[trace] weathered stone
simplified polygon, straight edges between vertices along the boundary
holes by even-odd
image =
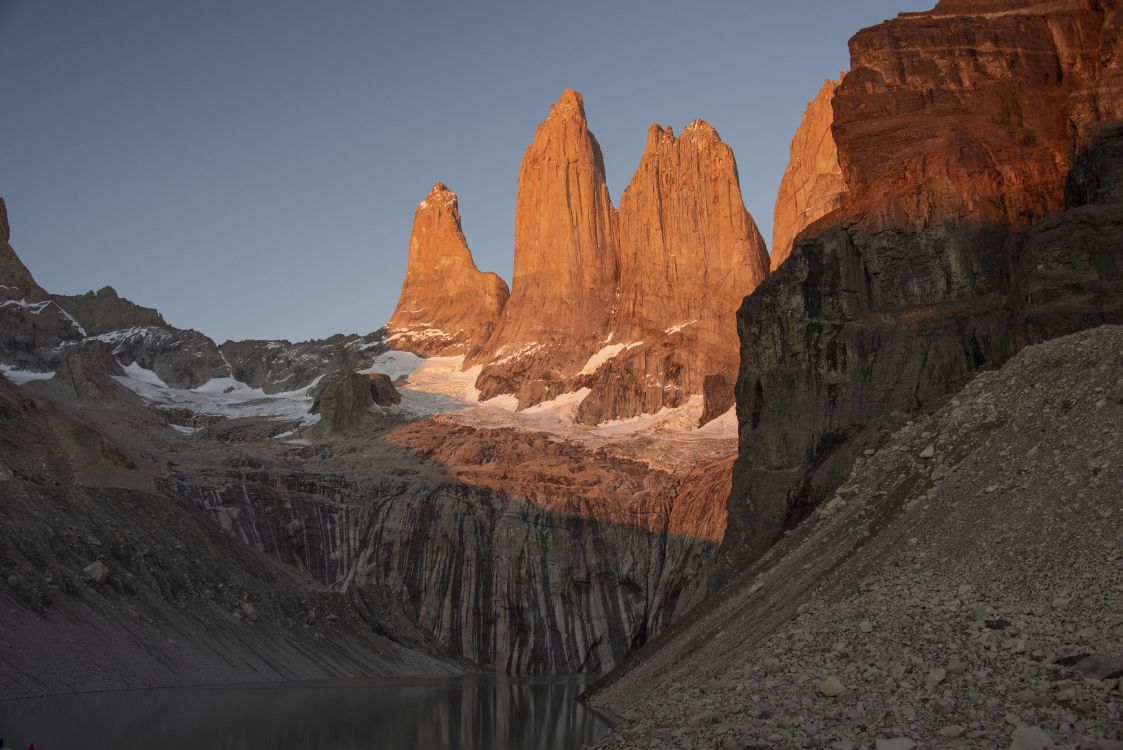
[[[101,585],[106,581],[110,571],[104,562],[98,560],[90,563],[83,568],[82,576],[84,581],[97,585]]]
[[[494,329],[509,295],[506,283],[494,273],[483,273],[477,269],[462,230],[457,196],[442,183],[437,183],[415,211],[406,272],[397,306],[387,325],[388,343],[391,347],[427,356],[444,356],[462,354],[482,346]]]
[[[832,130],[833,118],[832,98],[842,79],[836,81],[826,80],[815,98],[809,103],[791,144],[790,159],[780,184],[775,206],[770,265],[774,272],[792,252],[795,239],[803,229],[841,206],[846,193],[846,187]]]
[[[816,687],[820,694],[826,697],[836,697],[842,694],[846,689],[842,682],[835,676],[830,676],[816,683]]]

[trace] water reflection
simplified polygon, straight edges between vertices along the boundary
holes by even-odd
[[[355,680],[274,685],[185,688],[68,695],[0,703],[0,737],[17,750],[34,741],[37,750],[81,749],[177,748],[239,750],[287,748],[307,749],[474,748],[575,748],[591,742],[610,727],[604,720],[575,701],[585,684],[582,678],[510,679],[485,675],[451,679],[383,680]]]

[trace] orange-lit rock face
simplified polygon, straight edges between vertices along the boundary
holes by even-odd
[[[560,372],[575,371],[598,348],[611,314],[617,273],[616,214],[609,197],[600,147],[588,129],[583,102],[579,93],[567,89],[538,128],[524,156],[518,179],[515,222],[512,294],[500,324],[488,344],[472,361],[487,362],[478,385],[485,396],[518,391],[523,385]],[[542,399],[542,392],[519,392],[524,406]]]
[[[500,325],[485,348],[469,356],[469,363],[485,364],[476,384],[483,398],[513,392],[522,408],[580,388],[590,388],[576,415],[580,422],[594,423],[677,407],[694,394],[702,394],[704,377],[737,363],[737,343],[734,316],[741,302],[768,274],[767,252],[754,221],[744,208],[734,155],[709,124],[696,120],[677,138],[669,128],[651,127],[642,160],[616,212],[608,197],[600,149],[588,128],[580,95],[567,90],[539,128],[522,164],[516,209],[515,262],[512,295]]]
[[[593,391],[583,402],[577,417],[589,424],[681,405],[691,394],[702,394],[705,377],[737,363],[738,355],[735,315],[740,303],[768,274],[766,248],[755,223],[744,207],[734,155],[712,126],[698,119],[676,136],[669,127],[651,126],[641,161],[620,202],[619,278],[615,309],[608,328],[615,343],[630,345],[592,374],[586,383]]]
[[[557,514],[716,543],[720,542],[724,532],[733,453],[706,461],[680,476],[604,450],[594,450],[544,434],[504,429],[477,428],[438,419],[424,419],[394,429],[385,436],[389,442],[439,462],[449,475],[465,485],[486,489]]]
[[[388,324],[390,346],[426,356],[462,354],[469,348],[480,345],[492,331],[508,298],[507,284],[494,273],[484,273],[477,269],[462,231],[457,196],[439,182],[416,209],[410,243],[407,271],[397,306]]]
[[[846,193],[846,187],[839,164],[837,149],[832,131],[833,117],[832,100],[836,89],[841,82],[841,77],[836,81],[825,81],[817,96],[809,103],[791,144],[790,160],[782,179],[776,200],[771,251],[771,268],[774,272],[792,252],[794,240],[805,227],[841,206]]]
[[[1081,0],[990,2],[983,0],[944,0],[931,12],[907,14],[857,33],[850,41],[852,68],[835,92],[833,130],[849,195],[845,211],[874,227],[904,227],[964,218],[1021,226],[1061,209],[1062,187],[1073,137],[1069,116],[1076,104],[1088,105],[1090,87],[1100,69],[1103,14]]]

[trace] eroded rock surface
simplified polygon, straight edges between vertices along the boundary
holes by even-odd
[[[480,272],[476,267],[462,230],[457,196],[442,183],[437,183],[415,211],[405,278],[396,308],[387,326],[388,342],[391,347],[425,356],[461,355],[483,346],[497,324],[509,296],[507,284],[497,274]]]
[[[1116,129],[1107,123],[1080,125],[1098,140],[1081,146],[1071,194],[1097,203],[1063,207],[1073,133],[1065,113],[1088,91],[1098,90],[1099,59],[1115,41],[1113,17],[1081,2],[1010,3],[1001,10],[973,3],[944,3],[931,13],[909,14],[859,33],[851,42],[853,68],[834,92],[834,133],[849,192],[844,207],[805,230],[792,257],[746,301],[739,314],[742,360],[736,393],[743,451],[736,467],[726,548],[730,559],[753,559],[836,487],[861,451],[898,418],[933,408],[981,368],[999,365],[1025,344],[1119,319],[1120,264],[1116,241],[1121,210],[1114,191],[1091,188],[1114,183]]]
[[[96,336],[117,330],[139,327],[171,328],[157,310],[141,306],[119,296],[114,288],[107,286],[95,292],[91,291],[81,295],[51,295],[53,299],[64,309],[74,317],[90,336]]]
[[[1084,129],[1113,116],[1120,103],[1085,106],[1100,90],[1104,73],[1114,71],[1115,13],[1081,0],[1021,0],[1007,3],[941,2],[933,11],[907,14],[861,31],[850,40],[851,68],[833,94],[834,134],[847,189],[846,211],[872,226],[913,226],[944,220],[967,220],[1022,227],[1060,210],[1073,137],[1072,122]]]
[[[1012,739],[1031,734],[1051,746],[1114,747],[1122,738],[1123,696],[1116,671],[1123,651],[1123,583],[1118,576],[1123,515],[1117,492],[1123,476],[1122,402],[1110,396],[1123,375],[1123,326],[1105,326],[1025,348],[998,371],[983,372],[938,411],[902,425],[857,462],[836,495],[654,648],[640,653],[594,687],[590,702],[623,718],[597,748],[651,748],[672,737],[686,747],[1023,747]]]
[[[790,160],[781,181],[775,205],[770,264],[772,272],[776,270],[792,252],[795,239],[804,228],[841,206],[846,194],[846,185],[838,159],[838,153],[832,130],[834,119],[832,100],[841,79],[834,81],[826,80],[814,99],[810,101],[791,144]]]
[[[605,338],[614,303],[618,268],[618,219],[607,190],[601,148],[588,128],[583,99],[577,92],[566,89],[539,126],[520,166],[516,204],[512,293],[496,330],[482,349],[470,355],[468,363],[485,364],[476,384],[484,399],[509,392],[516,395],[521,406],[529,406],[569,390],[563,378],[579,371]]]
[[[766,249],[755,223],[744,207],[734,155],[710,124],[699,120],[688,125],[677,138],[669,127],[651,126],[640,165],[622,196],[619,217],[619,274],[614,310],[608,326],[612,343],[626,347],[591,372],[582,384],[592,389],[578,410],[578,420],[588,424],[681,406],[690,396],[702,393],[704,377],[736,364],[738,355],[734,340],[735,311],[743,300],[768,274]]]

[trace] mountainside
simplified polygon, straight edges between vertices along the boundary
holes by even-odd
[[[416,208],[410,242],[407,269],[397,307],[386,326],[389,344],[395,348],[426,356],[459,355],[481,346],[492,333],[509,296],[507,284],[494,273],[481,273],[476,267],[462,231],[457,197],[440,182]]]
[[[1123,263],[1119,250],[1120,205],[1111,190],[1066,201],[1065,176],[1086,184],[1114,185],[1121,165],[1116,159],[1120,129],[1107,123],[1080,125],[1093,139],[1073,151],[1064,108],[1098,86],[1099,59],[1111,51],[1092,44],[1115,39],[1115,28],[1083,3],[1010,4],[998,15],[971,16],[982,6],[945,4],[928,14],[908,14],[857,34],[851,42],[853,66],[834,93],[834,132],[848,193],[842,207],[806,229],[791,256],[745,303],[738,314],[742,353],[736,392],[743,450],[735,467],[725,551],[726,561],[751,560],[831,492],[888,418],[933,408],[981,368],[1001,364],[1023,345],[1100,323],[1122,321]]]
[[[412,371],[428,362],[441,386],[442,363],[387,349],[386,332],[305,342],[271,341],[214,342],[202,334],[169,326],[160,315],[105,290],[10,307],[25,316],[57,309],[70,338],[32,336],[23,351],[43,369],[21,370],[3,353],[8,422],[0,432],[0,478],[11,522],[0,561],[8,572],[3,629],[19,635],[0,694],[197,681],[235,681],[485,668],[516,673],[605,671],[680,617],[701,596],[704,570],[723,534],[732,442],[702,433],[676,445],[618,430],[569,441],[546,412],[523,421],[501,407],[482,413],[504,427],[482,425],[463,401],[419,389]],[[56,546],[52,525],[62,492],[80,504],[65,550]],[[82,539],[87,532],[105,545],[103,527],[136,535],[107,551]],[[150,551],[160,534],[186,541],[158,556]],[[139,505],[154,510],[130,528],[128,517]],[[220,643],[198,630],[211,619]],[[111,643],[100,651],[91,640],[99,633]],[[338,647],[316,649],[323,637],[338,641]],[[176,622],[177,607],[198,613]],[[36,662],[59,666],[37,675]],[[224,567],[247,573],[230,579]]]
[[[619,281],[604,348],[623,348],[596,368],[582,385],[592,390],[581,403],[577,419],[588,424],[681,406],[690,395],[703,393],[703,378],[736,363],[735,312],[743,298],[767,276],[767,251],[755,223],[744,207],[733,153],[709,124],[699,120],[688,125],[676,139],[670,128],[652,125],[641,161],[622,197],[619,214]]]
[[[11,300],[23,299],[29,301],[38,301],[46,297],[46,293],[34,279],[30,272],[15,253],[10,244],[10,228],[5,201],[0,197],[0,299]]]
[[[837,81],[826,80],[814,99],[810,101],[791,144],[790,160],[780,183],[775,206],[770,265],[772,271],[776,271],[792,252],[795,239],[804,228],[841,206],[846,193],[846,186],[838,159],[838,153],[832,130],[834,115],[832,103],[835,92],[841,82],[841,78]]]
[[[601,150],[589,128],[581,95],[567,89],[538,128],[521,164],[518,183],[512,294],[492,330],[493,313],[499,308],[487,302],[468,307],[478,319],[459,312],[455,278],[474,279],[476,274],[459,228],[454,196],[440,192],[444,212],[419,208],[406,280],[390,326],[390,346],[428,355],[466,353],[465,367],[480,367],[475,385],[482,400],[511,395],[521,410],[572,393],[579,402],[575,420],[591,425],[682,406],[693,396],[706,395],[706,416],[716,417],[732,406],[731,391],[721,389],[736,361],[732,311],[768,274],[767,251],[755,223],[744,207],[734,155],[708,123],[695,120],[677,138],[669,127],[652,126],[640,164],[616,211],[607,192]],[[441,231],[419,232],[419,221],[441,219]],[[453,255],[459,270],[440,271]],[[465,333],[453,343],[448,331],[454,328]],[[706,378],[727,373],[706,389]],[[439,322],[449,313],[458,316],[455,323]]]
[[[530,406],[569,390],[563,377],[575,374],[600,347],[612,313],[618,269],[618,220],[607,190],[601,148],[588,128],[582,96],[566,89],[539,126],[520,166],[516,204],[512,294],[496,330],[485,345],[468,357],[467,364],[484,364],[476,384],[484,398],[514,392],[521,406]]]
[[[594,687],[591,702],[623,719],[596,747],[890,747],[976,748],[1117,747],[1123,725],[1123,693],[1118,689],[1123,662],[1123,577],[1123,506],[1119,501],[1123,448],[1123,327],[1109,325],[1026,348],[997,372],[982,373],[934,414],[904,421],[861,459],[833,498],[666,636]]]
[[[907,14],[857,33],[850,41],[851,68],[835,91],[833,131],[848,191],[844,210],[871,228],[903,227],[958,220],[1023,227],[1063,208],[1061,187],[1066,175],[1075,130],[1085,136],[1095,123],[1117,118],[1120,105],[1102,87],[1116,76],[1115,5],[1072,0],[993,2],[944,0],[933,11]]]

